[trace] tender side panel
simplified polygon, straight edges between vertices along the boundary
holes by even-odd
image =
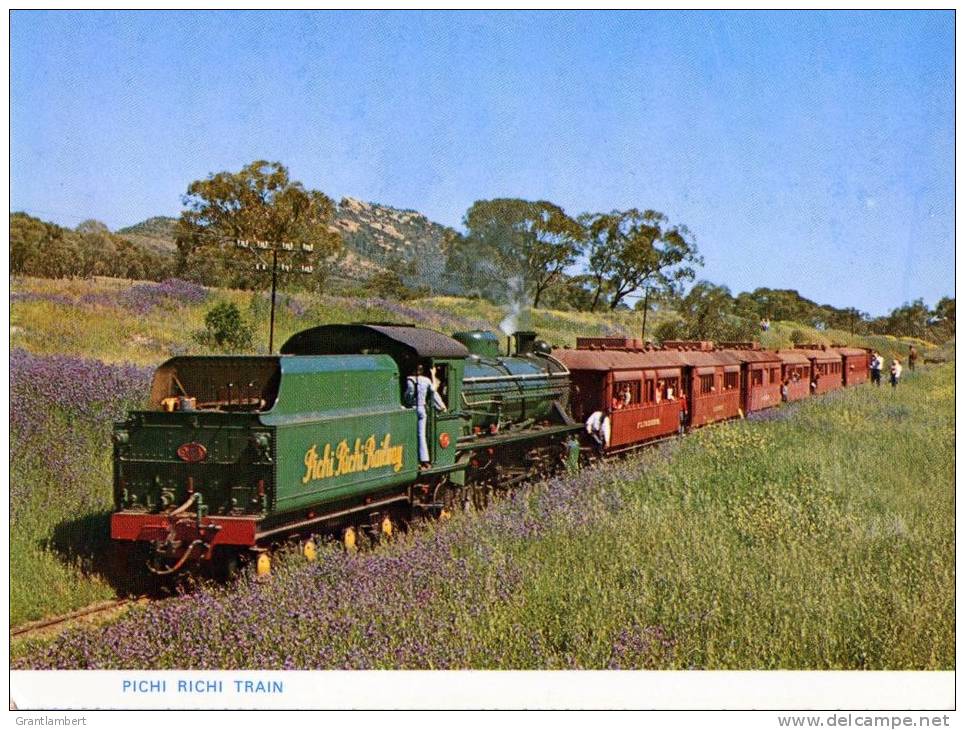
[[[277,408],[264,419],[276,428],[278,462],[277,479],[272,521],[287,513],[309,510],[320,513],[333,504],[347,499],[374,496],[413,481],[418,473],[415,409],[402,407],[399,371],[393,360],[386,355],[332,355],[307,358],[300,357],[282,358],[283,373]]]

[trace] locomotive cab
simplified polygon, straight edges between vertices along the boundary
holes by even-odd
[[[462,386],[465,359],[469,352],[463,344],[438,332],[405,325],[386,323],[357,323],[318,326],[293,335],[281,348],[281,353],[297,355],[346,355],[354,353],[387,355],[395,361],[398,369],[397,385],[400,399],[405,389],[405,378],[415,373],[417,365],[421,364],[426,375],[430,377],[446,406],[447,411],[437,412],[433,407],[428,407],[427,439],[433,469],[450,469],[455,465],[457,441],[464,431],[465,423],[461,410]]]

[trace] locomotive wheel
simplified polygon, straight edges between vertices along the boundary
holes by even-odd
[[[383,540],[392,538],[394,531],[394,524],[388,512],[386,512],[382,517],[379,526],[380,535]]]
[[[237,549],[224,546],[216,546],[211,560],[203,565],[204,572],[207,576],[219,581],[233,581],[239,576],[243,569],[243,563],[241,554]]]
[[[260,579],[265,579],[270,575],[271,567],[271,561],[269,556],[265,551],[264,553],[259,554],[256,563],[256,576]]]
[[[478,512],[486,509],[490,503],[492,488],[489,484],[478,484],[473,486],[471,497],[473,506]]]
[[[145,592],[154,581],[146,566],[150,554],[147,544],[140,542],[117,542],[110,556],[107,566],[109,577],[112,583],[117,583],[120,595],[137,595]]]
[[[341,541],[346,552],[353,553],[357,551],[358,534],[354,526],[350,526],[343,529]]]
[[[396,524],[389,511],[385,511],[370,516],[370,522],[364,528],[362,532],[372,547],[376,546],[391,539],[396,530]]]
[[[440,505],[438,516],[442,519],[447,519],[458,510],[463,507],[463,494],[464,488],[458,487],[447,480],[441,482],[437,486],[434,492],[433,502]]]

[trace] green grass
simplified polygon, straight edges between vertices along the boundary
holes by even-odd
[[[648,628],[674,640],[667,652],[645,643],[638,665],[647,668],[766,669],[950,669],[954,667],[954,455],[953,366],[945,365],[912,375],[897,389],[864,387],[803,403],[788,420],[731,423],[690,435],[668,460],[655,451],[644,455],[631,474],[613,479],[625,499],[621,510],[582,529],[559,530],[544,539],[501,546],[527,574],[518,597],[468,628],[490,658],[496,645],[512,666],[528,667],[526,645],[507,642],[507,633],[530,637],[534,632],[556,649],[539,653],[564,659],[576,656],[583,667],[606,667],[618,627]]]
[[[88,425],[52,412],[47,421],[47,448],[37,448],[33,456],[14,460],[11,467],[11,481],[25,497],[11,520],[10,621],[12,626],[81,608],[91,603],[116,597],[119,585],[110,565],[109,515],[111,508],[111,453],[108,441]],[[49,450],[70,442],[87,445],[84,463],[73,464],[82,474],[80,488],[66,486],[66,480],[48,465]]]

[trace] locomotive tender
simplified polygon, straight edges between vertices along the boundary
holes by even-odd
[[[110,535],[120,547],[132,548],[154,573],[168,575],[193,562],[228,571],[245,553],[258,552],[289,536],[309,532],[339,532],[347,547],[354,546],[359,528],[390,534],[394,523],[418,512],[436,514],[470,504],[482,508],[494,493],[562,467],[578,469],[581,451],[590,452],[583,422],[594,410],[608,411],[612,424],[605,454],[622,452],[694,428],[779,404],[780,379],[820,372],[824,390],[863,381],[868,362],[865,350],[815,347],[768,353],[749,343],[728,343],[720,349],[707,342],[670,342],[658,348],[625,338],[578,338],[577,349],[552,349],[532,332],[515,333],[515,355],[501,355],[500,340],[491,332],[473,331],[449,335],[397,324],[320,325],[291,336],[278,355],[173,357],[156,370],[148,409],[131,412],[114,430],[114,501]],[[420,364],[431,376],[447,410],[430,411],[426,428],[432,466],[422,470],[417,459],[417,412],[403,403],[405,380]],[[792,397],[807,395],[796,387]]]

